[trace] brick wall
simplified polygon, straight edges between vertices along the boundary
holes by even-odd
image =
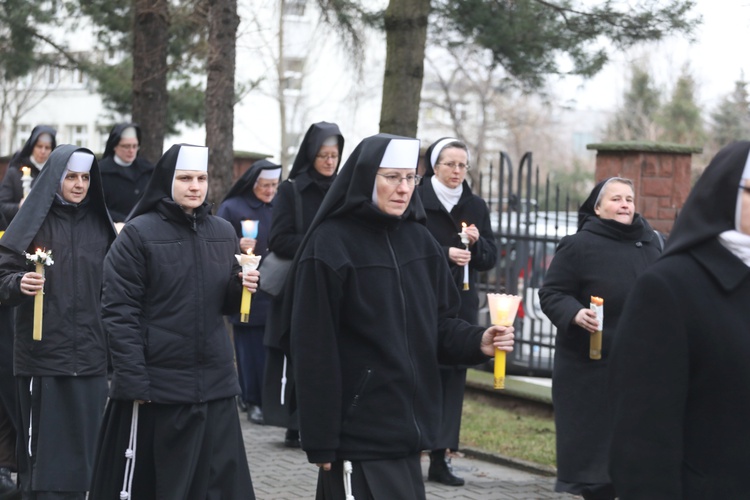
[[[636,198],[636,211],[646,218],[654,229],[667,233],[671,231],[675,218],[686,199],[691,187],[691,165],[692,155],[701,152],[700,148],[664,143],[619,142],[615,143],[589,144],[587,148],[597,151],[595,176],[596,182],[609,177],[617,176],[631,179],[634,183]]]

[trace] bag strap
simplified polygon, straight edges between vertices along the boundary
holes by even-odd
[[[302,202],[301,195],[294,179],[289,179],[290,183],[292,183],[294,195],[295,205],[295,229],[297,234],[303,234],[303,223]]]

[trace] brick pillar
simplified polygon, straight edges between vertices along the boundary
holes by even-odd
[[[597,150],[595,177],[596,182],[609,177],[617,176],[631,179],[634,183],[636,199],[636,211],[646,218],[653,228],[666,233],[670,232],[676,216],[686,199],[691,187],[691,166],[692,154],[701,153],[703,149],[667,143],[630,142],[587,144],[587,149]]]

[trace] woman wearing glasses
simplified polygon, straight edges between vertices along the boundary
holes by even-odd
[[[106,203],[114,222],[124,222],[130,212],[142,195],[153,171],[154,167],[150,162],[138,155],[141,132],[140,127],[133,123],[121,123],[114,126],[110,133],[100,165]]]
[[[421,450],[433,448],[440,427],[440,381],[438,363],[480,363],[493,353],[493,344],[507,351],[512,350],[512,327],[480,327],[455,318],[461,303],[441,248],[423,225],[424,214],[419,198],[413,195],[418,178],[416,172],[420,146],[417,139],[381,134],[364,139],[351,155],[320,208],[298,252],[285,311],[289,311],[290,330],[303,448],[310,462],[319,466],[317,500],[358,499],[425,499],[425,492],[420,461]],[[351,464],[350,492],[343,483]]]
[[[431,145],[426,152],[426,169],[424,178],[417,190],[424,206],[427,218],[427,227],[441,245],[450,268],[454,283],[460,291],[461,303],[458,317],[475,325],[478,320],[478,295],[475,285],[477,273],[494,267],[497,257],[497,250],[486,203],[472,191],[465,179],[469,166],[469,153],[465,143],[453,138],[443,138]],[[461,417],[466,375],[466,368],[462,366],[443,366],[441,370],[442,392],[443,396],[442,423],[435,449],[431,452],[428,479],[448,485],[459,486],[464,485],[464,479],[453,474],[446,451],[458,449]],[[462,231],[469,244],[465,245],[459,235]]]
[[[311,125],[304,138],[286,181],[280,184],[274,203],[274,207],[268,249],[280,257],[290,259],[294,257],[303,237],[334,180],[340,164],[345,140],[336,123],[319,122]],[[268,348],[264,381],[263,398],[264,423],[288,428],[284,444],[288,447],[299,447],[299,435],[296,415],[290,415],[289,406],[292,385],[289,364],[279,339],[281,334],[279,325],[283,293],[272,301],[266,324],[265,344]]]

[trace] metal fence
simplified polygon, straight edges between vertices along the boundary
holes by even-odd
[[[507,153],[500,153],[497,168],[491,165],[487,175],[480,177],[477,193],[482,193],[488,204],[499,253],[496,268],[481,275],[479,286],[481,298],[480,321],[490,324],[485,293],[490,292],[521,295],[522,301],[515,324],[516,340],[514,351],[507,358],[507,373],[536,376],[550,376],[553,366],[556,329],[541,311],[538,294],[558,242],[565,236],[576,232],[577,208],[571,207],[569,196],[550,184],[549,175],[542,183],[538,166],[533,168],[532,153],[525,153],[516,169]]]

